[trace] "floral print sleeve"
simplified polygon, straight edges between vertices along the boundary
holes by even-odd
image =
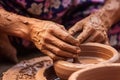
[[[63,25],[67,28],[71,26],[77,22],[78,21],[89,15],[90,13],[96,10],[102,6],[104,4],[105,0],[0,0],[0,6],[1,4],[3,8],[9,11],[11,11],[18,14],[26,16],[38,18],[38,19],[49,20],[54,21]],[[109,32],[109,37],[111,45],[115,47],[120,49],[120,24],[116,24],[118,25],[113,26]],[[26,43],[25,41],[24,43]]]

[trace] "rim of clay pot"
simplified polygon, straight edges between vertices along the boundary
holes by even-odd
[[[64,71],[68,71],[70,68],[70,72],[68,73],[69,75],[75,71],[79,70],[77,69],[82,69],[88,67],[89,66],[96,65],[94,64],[81,64],[69,62],[67,61],[60,60],[58,61],[55,63],[54,62],[54,66],[56,73],[59,77],[62,76],[62,77],[65,76],[66,77],[64,74],[63,76],[64,72],[63,74],[58,70]],[[84,43],[86,44],[81,44],[81,46],[89,46],[90,47],[91,46],[104,48],[111,51],[113,53],[114,53],[111,58],[102,62],[97,63],[99,64],[110,63],[117,62],[119,59],[119,52],[118,54],[117,49],[116,51],[113,47],[106,45],[98,43]]]
[[[97,46],[102,47],[106,49],[111,50],[114,54],[109,60],[105,60],[105,61],[99,63],[99,64],[103,63],[107,63],[111,62],[109,63],[116,62],[118,60],[120,55],[119,55],[118,51],[113,48],[113,47],[106,45],[98,43],[84,43],[86,44],[81,44],[81,46],[90,46],[99,47]],[[94,64],[83,64],[73,63],[66,61],[60,60],[56,62],[57,64],[65,66],[72,67],[80,68],[81,66],[81,68],[86,67]],[[72,65],[74,66],[69,66]],[[69,65],[68,66],[68,64],[69,64]]]
[[[68,78],[68,80],[79,80],[79,78],[81,78],[81,80],[89,80],[89,79],[82,79],[82,78],[85,78],[85,74],[87,77],[89,77],[89,75],[92,75],[95,76],[95,71],[97,71],[96,73],[99,73],[99,71],[104,74],[103,74],[105,76],[106,73],[108,73],[108,72],[110,73],[109,71],[113,71],[116,72],[116,71],[120,71],[120,64],[119,63],[98,64],[94,66],[91,66],[83,69],[85,69],[79,70],[71,74],[71,76]],[[104,70],[100,70],[100,69],[104,69]],[[100,76],[101,77],[100,75],[102,74],[96,76]],[[118,70],[118,67],[119,67],[119,70]],[[112,73],[112,74],[115,74],[115,73]],[[99,80],[101,80],[100,78]],[[98,71],[97,70],[98,70]],[[90,72],[90,73],[89,73]],[[120,72],[119,72],[120,73]],[[97,80],[97,79],[96,80]],[[104,79],[105,80],[105,79]],[[117,79],[118,80],[118,79]]]

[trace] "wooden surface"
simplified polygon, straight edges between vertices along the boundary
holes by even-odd
[[[2,74],[10,68],[16,64],[14,64],[8,61],[0,61],[0,80],[2,80]],[[39,52],[34,52],[36,53],[32,52],[30,53],[28,55],[28,53],[24,55],[20,55],[18,56],[19,62],[23,60],[27,60],[33,58],[40,56],[43,56],[43,54]]]

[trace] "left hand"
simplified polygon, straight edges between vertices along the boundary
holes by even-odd
[[[92,14],[93,15],[91,15],[80,21],[76,23],[73,27],[69,29],[69,33],[74,36],[77,35],[77,39],[79,40],[79,43],[92,42],[97,42],[105,44],[109,44],[108,38],[107,35],[108,28],[107,28],[109,25],[105,23],[105,21],[100,18],[100,16]],[[77,33],[80,32],[79,34]]]
[[[71,58],[75,58],[78,53],[80,53],[79,42],[78,40],[77,40],[66,31],[68,30],[65,30],[65,29],[62,25],[55,23],[51,21],[43,21],[45,20],[41,21],[37,20],[36,22],[33,21],[32,25],[31,23],[30,32],[30,37],[32,41],[40,51],[49,56],[54,60],[64,59]]]

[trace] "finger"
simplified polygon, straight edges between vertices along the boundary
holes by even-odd
[[[79,46],[79,42],[67,32],[63,30],[60,28],[55,28],[55,29],[51,31],[51,34],[55,35],[56,37],[64,41],[73,45]]]
[[[90,27],[85,27],[83,31],[84,32],[81,32],[79,36],[76,38],[80,41],[78,42],[81,43],[87,39],[91,34],[95,32],[95,29],[94,29]]]
[[[73,35],[73,36],[79,32],[83,29],[83,23],[76,23],[75,25],[68,30],[69,34]]]
[[[96,36],[96,40],[95,41],[100,43],[104,41],[105,40],[105,36],[99,32],[97,38]]]
[[[67,32],[67,31],[63,25],[60,25],[60,28],[63,30]]]
[[[104,40],[104,36],[99,32],[97,31],[93,33],[92,34],[85,42],[102,42]]]
[[[44,46],[44,48],[50,51],[58,56],[69,58],[73,58],[77,55],[74,55],[71,53],[64,51],[53,45],[49,44],[48,44]]]
[[[109,45],[110,45],[109,39],[108,38],[107,33],[104,33],[105,37],[104,41],[103,42],[104,44]]]
[[[104,44],[109,45],[110,45],[109,41],[106,40],[104,43]]]
[[[62,30],[67,31],[64,26],[59,24],[55,23],[56,26],[61,28]]]
[[[51,52],[47,50],[42,50],[43,53],[47,55],[54,60],[64,60],[64,58],[57,56]]]
[[[80,53],[80,48],[76,46],[71,45],[67,43],[66,43],[63,41],[57,38],[50,34],[47,35],[45,35],[50,37],[45,38],[45,41],[44,39],[45,43],[49,43],[54,45],[58,47],[59,49],[72,53],[76,54]]]

